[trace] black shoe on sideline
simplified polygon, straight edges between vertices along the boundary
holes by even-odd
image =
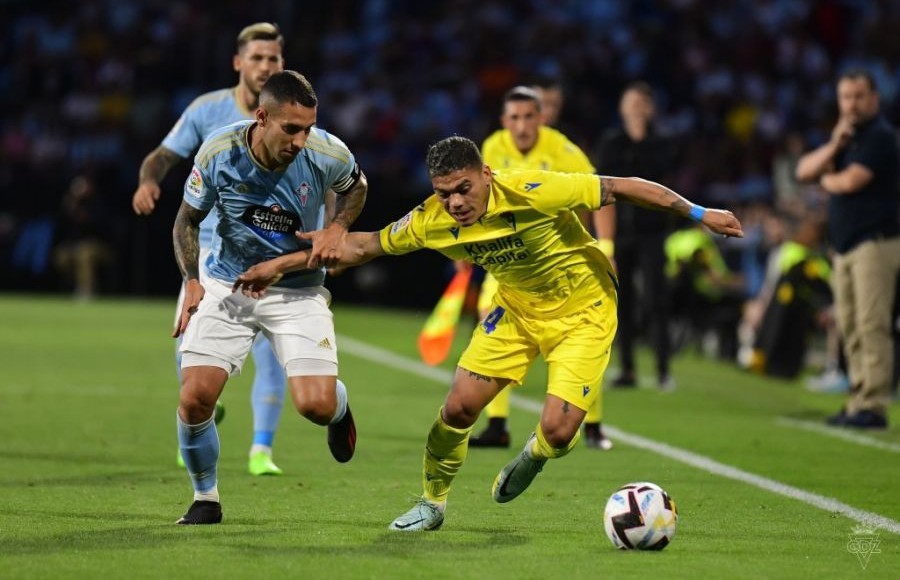
[[[614,388],[623,388],[621,389],[636,388],[637,386],[637,381],[635,375],[632,373],[621,373],[617,378],[612,381],[611,386]]]
[[[190,525],[217,524],[222,521],[222,511],[220,502],[196,500],[191,505],[188,510],[176,523],[180,525]]]
[[[887,429],[888,425],[887,420],[885,416],[870,410],[863,410],[851,415],[846,416],[843,426],[861,429],[880,430]]]
[[[356,439],[356,430],[355,423],[350,409],[348,405],[344,417],[336,423],[328,425],[328,446],[335,460],[341,463],[346,463],[353,457],[355,449]]]
[[[470,438],[468,443],[469,447],[486,448],[509,448],[511,443],[510,434],[504,429],[499,429],[488,426],[486,429],[476,436]]]
[[[605,451],[612,449],[613,445],[612,441],[606,437],[602,430],[602,427],[600,423],[586,423],[584,425],[584,434],[585,442],[588,447]]]

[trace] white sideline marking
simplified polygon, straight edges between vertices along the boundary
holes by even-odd
[[[900,522],[878,514],[859,509],[829,497],[820,495],[736,468],[695,453],[623,431],[604,422],[604,430],[615,438],[616,442],[620,441],[632,446],[649,451],[705,471],[809,504],[829,512],[834,512],[861,523],[880,528],[900,535]],[[444,369],[430,367],[418,361],[343,335],[338,335],[339,347],[344,352],[392,368],[449,385],[454,373]],[[521,409],[539,413],[542,408],[542,403],[513,394],[511,398],[511,404]]]
[[[784,417],[776,418],[776,423],[780,425],[802,429],[822,434],[839,439],[865,446],[871,447],[896,453],[900,453],[900,445],[849,431],[843,430],[814,422],[800,420]]]

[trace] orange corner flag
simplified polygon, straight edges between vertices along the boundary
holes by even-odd
[[[443,362],[448,356],[461,313],[472,272],[470,267],[465,271],[457,272],[449,284],[432,312],[429,316],[418,338],[418,348],[422,359],[426,364],[434,366]]]

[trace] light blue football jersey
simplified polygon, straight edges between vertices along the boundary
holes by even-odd
[[[179,156],[186,159],[196,152],[205,139],[215,130],[236,122],[253,118],[254,111],[247,110],[240,105],[236,97],[237,86],[203,94],[191,102],[161,144]],[[200,245],[204,250],[209,249],[218,219],[217,212],[211,211],[205,220],[201,223],[200,234]]]
[[[262,166],[251,153],[249,143],[249,130],[255,121],[241,121],[215,131],[206,139],[195,157],[194,166],[185,184],[184,201],[198,210],[215,210],[220,216],[205,267],[208,275],[229,283],[254,264],[311,246],[295,238],[296,231],[308,232],[323,228],[325,195],[330,188],[340,195],[350,190],[359,178],[360,172],[354,157],[343,142],[321,129],[313,126],[305,147],[285,170],[271,171]],[[297,288],[322,285],[325,275],[325,268],[312,271],[306,270],[288,274],[278,283],[278,287]]]

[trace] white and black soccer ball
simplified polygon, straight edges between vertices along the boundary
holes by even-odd
[[[678,516],[676,505],[669,495],[657,485],[649,482],[638,482],[627,484],[618,489],[609,499],[604,510],[604,526],[607,536],[617,549],[662,550],[672,541],[676,531]]]

